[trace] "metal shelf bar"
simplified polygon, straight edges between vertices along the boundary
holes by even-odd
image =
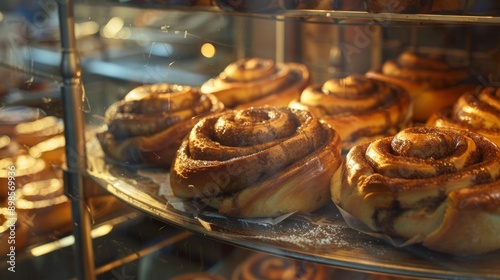
[[[382,22],[407,22],[427,24],[437,23],[440,24],[488,24],[500,25],[500,16],[486,15],[470,15],[448,14],[411,14],[389,13],[371,13],[364,11],[321,10],[317,9],[301,9],[258,11],[259,12],[251,11],[247,12],[227,11],[215,6],[198,6],[163,4],[134,4],[127,0],[106,0],[105,2],[112,5],[139,8],[148,8],[198,12],[206,12],[232,14],[239,16],[268,17],[276,18],[277,17],[311,19],[317,20],[328,19],[333,20],[337,23],[341,23],[344,20],[362,20]],[[85,0],[93,4],[102,4],[102,1],[90,0]]]
[[[76,45],[74,26],[75,26],[73,6],[72,0],[58,0],[58,9],[62,54],[60,69],[62,78],[62,87],[61,91],[63,104],[63,117],[65,130],[67,167],[64,173],[65,190],[71,202],[73,227],[72,231],[75,238],[74,242],[76,278],[83,280],[95,279],[95,273],[91,234],[91,215],[85,206],[84,183],[84,175],[86,171],[86,158],[84,118],[83,107],[84,91],[81,79],[81,68]]]

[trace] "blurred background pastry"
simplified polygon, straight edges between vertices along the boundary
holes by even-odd
[[[395,134],[402,129],[411,125],[412,111],[412,105],[410,97],[404,89],[385,82],[354,74],[343,78],[329,80],[322,84],[310,86],[303,91],[300,97],[290,103],[290,107],[309,111],[322,120],[332,126],[340,136],[344,153],[348,152],[351,147],[357,144]]]
[[[28,154],[19,154],[8,157],[0,158],[0,184],[3,186],[8,186],[10,173],[14,170],[15,172],[15,185],[16,189],[21,187],[26,184],[33,181],[49,178],[53,175],[53,171],[49,165],[42,159],[33,157]],[[2,187],[0,190],[0,201],[6,199],[8,193],[6,187]]]
[[[9,210],[8,207],[0,207],[0,254],[3,256],[10,253],[10,248],[13,247],[16,249],[14,254],[18,254],[22,250],[23,250],[27,243],[28,231],[27,227],[21,223],[20,223],[15,210]]]
[[[272,280],[285,279],[308,280],[332,279],[331,270],[325,266],[305,261],[303,261],[287,258],[261,253],[252,253],[235,270],[233,274],[232,280],[260,280],[265,279]]]
[[[287,106],[290,101],[298,97],[300,93],[309,83],[310,79],[308,70],[306,66],[302,64],[290,62],[286,63],[278,63],[269,59],[253,58],[239,60],[228,65],[218,76],[207,81],[201,86],[201,92],[215,95],[227,108],[232,108],[239,109],[269,105],[270,106]]]
[[[18,217],[20,221],[29,227],[33,235],[55,234],[54,232],[62,233],[69,232],[71,228],[71,214],[70,201],[64,193],[64,188],[62,179],[54,177],[49,179],[39,180],[34,180],[24,185],[17,192],[16,208],[18,212]]]
[[[381,71],[371,71],[367,72],[366,76],[400,86],[406,90],[411,96],[413,105],[413,121],[421,123],[425,123],[432,114],[442,108],[452,105],[463,93],[476,87],[475,83],[471,82],[471,74],[465,67],[454,67],[447,62],[444,56],[438,55],[421,54],[409,51],[405,51],[398,56],[396,60],[389,60],[383,63]]]
[[[23,106],[8,106],[6,107],[0,108],[0,135],[5,135],[10,136],[11,140],[27,147],[31,147],[42,141],[46,140],[57,135],[62,135],[64,129],[62,120],[53,116],[49,116],[42,110],[38,108]]]

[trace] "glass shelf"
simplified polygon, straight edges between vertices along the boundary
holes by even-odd
[[[417,245],[401,248],[394,247],[380,240],[354,230],[349,227],[333,204],[309,216],[293,215],[275,224],[223,217],[209,210],[189,213],[175,209],[162,194],[168,186],[167,171],[136,167],[132,168],[111,163],[105,160],[97,140],[93,139],[88,144],[89,175],[102,187],[131,206],[155,218],[172,225],[237,246],[279,255],[350,269],[418,277],[441,278],[445,279],[500,278],[500,268],[498,264],[500,252],[475,257],[457,258],[430,251]],[[152,180],[156,177],[164,180]]]

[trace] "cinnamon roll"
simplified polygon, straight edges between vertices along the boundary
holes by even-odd
[[[247,218],[256,217],[273,217],[296,211],[312,212],[325,205],[329,199],[329,181],[341,164],[340,149],[340,137],[330,126],[321,123],[308,112],[284,107],[260,107],[242,110],[234,110],[207,117],[198,122],[180,147],[170,173],[170,181],[173,192],[178,197],[200,201],[216,208],[222,215]]]
[[[200,118],[209,114],[219,112],[224,109],[224,105],[211,94],[201,94],[197,88],[187,86],[168,84],[142,85],[134,89],[127,94],[124,99],[111,105],[106,112],[105,116],[107,124],[106,129],[96,134],[106,156],[121,162],[169,166],[183,138]]]
[[[331,125],[339,134],[342,141],[343,152],[347,152],[352,146],[368,141],[392,135],[411,124],[412,109],[410,97],[403,89],[384,82],[357,75],[352,75],[345,78],[328,80],[322,85],[315,85],[307,87],[298,99],[292,101],[289,106],[293,108],[308,110],[325,122]]]
[[[263,279],[274,280],[284,279],[305,280],[313,280],[328,279],[328,271],[326,267],[309,262],[275,256],[262,253],[255,253],[248,257],[235,271],[232,279],[237,280],[259,280]]]
[[[464,68],[458,68],[450,66],[442,57],[419,54],[407,51],[401,54],[396,60],[389,60],[384,63],[380,72],[370,71],[366,74],[368,77],[377,79],[391,83],[402,87],[409,93],[412,98],[413,104],[413,119],[417,122],[425,123],[432,114],[440,109],[451,105],[466,91],[474,89],[477,86],[467,81],[470,77],[469,71]]]
[[[227,108],[240,109],[263,106],[286,106],[293,99],[299,96],[300,92],[309,84],[309,72],[306,66],[298,63],[277,63],[269,59],[252,58],[248,59],[242,59],[228,65],[218,76],[207,81],[201,87],[202,93],[209,93],[215,95]]]
[[[348,153],[344,167],[342,181],[332,181],[331,187],[332,197],[337,205],[366,225],[369,229],[401,240],[419,243],[430,249],[454,255],[470,255],[490,252],[500,248],[500,219],[500,148],[483,136],[469,131],[420,126],[406,129],[394,136],[356,146]]]
[[[57,135],[62,135],[64,130],[62,120],[52,116],[47,116],[43,110],[25,106],[9,106],[0,109],[0,135],[7,135],[14,141],[22,145],[30,147],[35,145],[40,142],[48,139]]]
[[[487,87],[473,91],[468,92],[461,96],[458,100],[452,107],[443,109],[437,112],[428,120],[427,125],[441,127],[452,127],[461,129],[465,129],[476,132],[486,137],[491,140],[500,147],[500,87]]]

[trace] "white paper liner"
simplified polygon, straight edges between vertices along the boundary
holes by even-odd
[[[385,241],[396,247],[404,247],[419,243],[423,241],[424,236],[420,235],[415,236],[407,241],[395,238],[383,233],[376,232],[371,229],[365,224],[355,217],[343,209],[338,205],[334,202],[335,205],[344,219],[348,226],[358,231],[368,235]]]
[[[193,201],[180,198],[174,195],[170,185],[170,174],[167,172],[155,172],[148,170],[138,170],[137,173],[141,176],[148,178],[159,186],[159,195],[165,197],[167,200],[167,204],[171,205],[176,210],[193,215],[194,218],[198,220],[203,227],[209,231],[211,230],[210,223],[204,220],[200,216],[201,212],[206,217],[228,219],[225,216],[209,210],[207,204],[199,203]],[[290,213],[284,214],[277,217],[267,218],[238,218],[238,220],[247,223],[263,225],[275,225],[281,222],[296,213],[295,211]]]

